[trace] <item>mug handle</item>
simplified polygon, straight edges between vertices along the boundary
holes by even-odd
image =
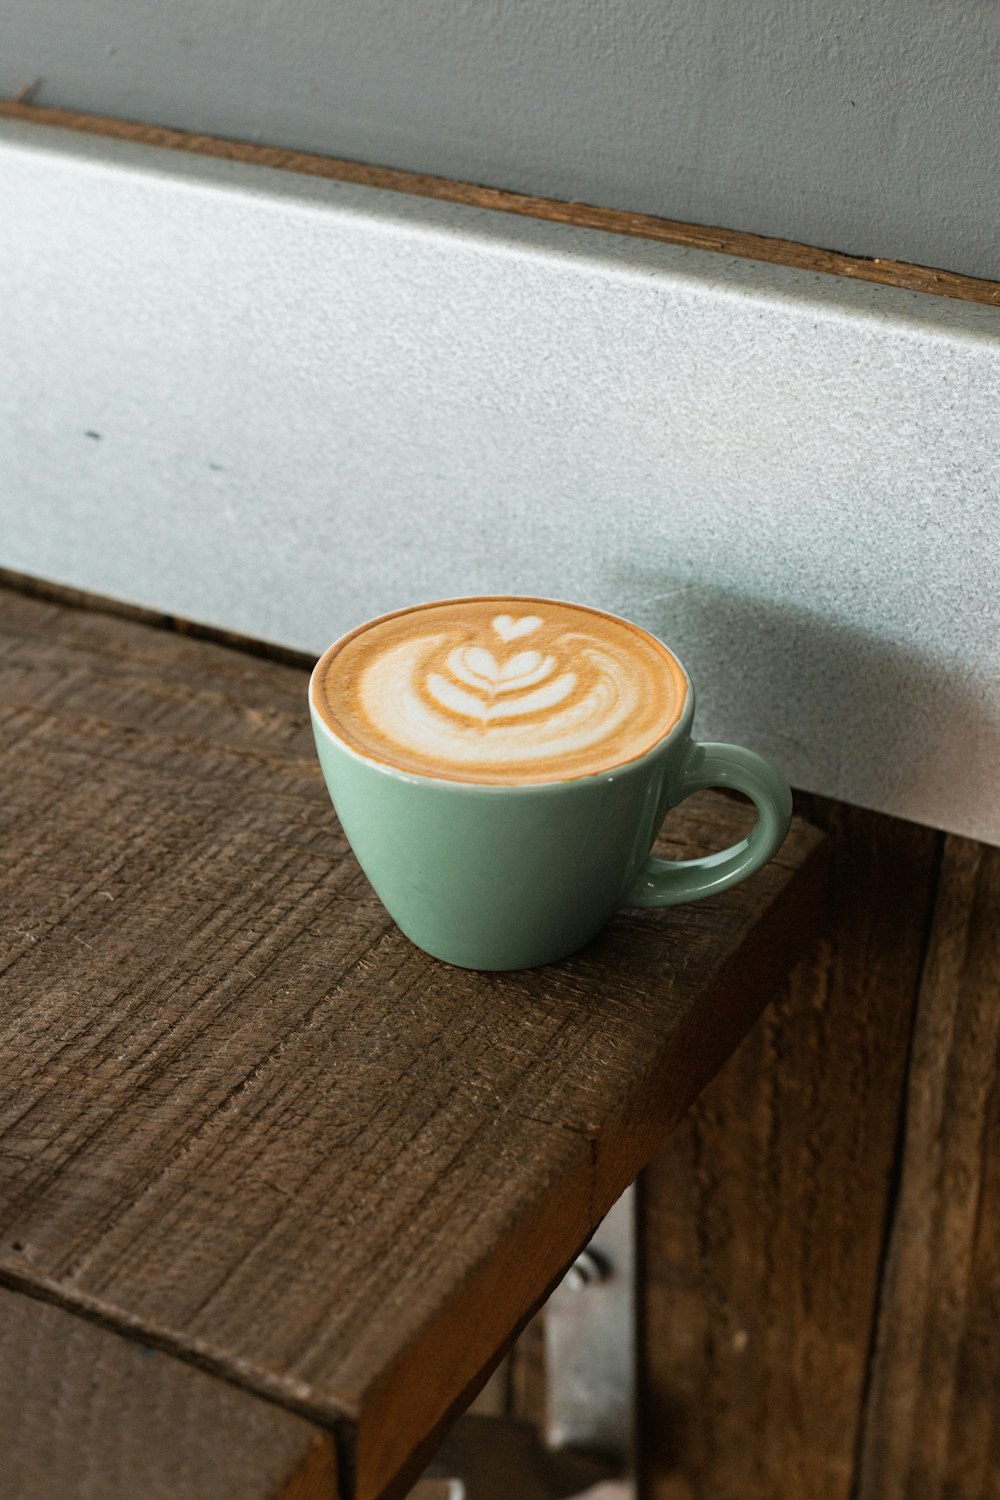
[[[772,765],[754,752],[731,744],[691,742],[674,806],[696,790],[715,787],[729,788],[747,795],[757,807],[758,819],[749,835],[729,848],[710,855],[681,862],[650,858],[622,901],[623,906],[645,908],[670,906],[693,901],[721,892],[750,876],[771,859],[786,837],[792,813],[792,797],[787,783]]]

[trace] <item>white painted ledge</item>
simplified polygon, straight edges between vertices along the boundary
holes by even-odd
[[[316,652],[352,623],[400,603],[470,591],[530,592],[579,599],[631,616],[673,643],[696,679],[703,734],[745,741],[774,758],[797,785],[998,843],[1000,839],[1000,310],[678,248],[6,121],[0,136],[0,564]]]

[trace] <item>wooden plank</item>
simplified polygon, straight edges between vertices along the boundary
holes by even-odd
[[[337,1430],[342,1489],[363,1499],[402,1492],[448,1413],[462,1404],[662,1136],[741,1037],[816,915],[823,879],[816,832],[797,822],[780,857],[751,881],[713,901],[668,912],[624,912],[583,955],[533,974],[472,974],[432,962],[397,933],[360,874],[334,820],[312,751],[302,671],[139,624],[7,593],[0,596],[1,887],[5,911],[0,965],[0,1276],[167,1348]],[[728,844],[742,826],[739,805],[709,795],[674,816],[666,848],[694,850]]]
[[[307,1422],[168,1355],[30,1297],[0,1288],[0,1493],[10,1500],[211,1500],[337,1500],[336,1463],[331,1437]]]
[[[534,196],[408,171],[134,121],[33,104],[20,99],[0,101],[0,118],[9,118],[293,172],[668,243],[990,305],[1000,305],[1000,283],[947,271],[888,259],[858,257],[779,238],[719,227],[692,224],[650,215]]]
[[[820,799],[800,798],[810,818],[828,829],[832,862],[829,904],[823,934],[780,991],[775,1001],[645,1174],[642,1193],[643,1327],[643,1423],[649,1500],[847,1500],[853,1493],[855,1458],[901,1108],[909,1033],[940,836],[926,829]]]
[[[247,654],[310,670],[315,662],[315,655],[188,618],[105,596],[0,566],[0,590],[8,590],[53,603],[89,610],[180,633],[194,638],[228,646]]]
[[[915,1028],[900,1192],[880,1306],[878,1339],[866,1422],[859,1500],[993,1500],[1000,1492],[1000,1049],[1000,851],[957,837],[946,840],[940,887]]]

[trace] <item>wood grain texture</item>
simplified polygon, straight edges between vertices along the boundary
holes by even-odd
[[[317,1420],[337,1433],[342,1490],[361,1499],[402,1492],[447,1415],[465,1401],[614,1200],[746,1030],[813,921],[822,891],[818,833],[798,822],[779,858],[752,880],[713,901],[664,913],[624,912],[584,954],[536,973],[476,975],[430,961],[396,930],[366,884],[337,827],[313,756],[303,671],[129,621],[0,593],[0,740],[6,796],[0,806],[0,985],[0,1278],[129,1332]],[[677,811],[666,848],[694,850],[730,843],[743,815],[737,804],[709,795]]]
[[[0,590],[9,590],[51,603],[66,605],[76,609],[85,609],[186,635],[192,638],[228,646],[245,654],[283,663],[309,671],[315,663],[315,655],[173,614],[113,598],[0,566]]]
[[[877,1347],[866,1423],[859,1500],[993,1500],[1000,1492],[1000,851],[951,836],[946,840],[940,887],[916,1021],[899,1199],[882,1293]]]
[[[911,1022],[940,835],[910,824],[818,799],[799,798],[800,808],[828,830],[832,862],[829,908],[823,932],[752,1032],[643,1176],[642,1404],[649,1500],[849,1500],[851,1491],[892,1181]]]
[[[668,243],[991,305],[1000,305],[1000,283],[888,259],[857,257],[788,240],[717,227],[685,223],[655,216],[527,195],[413,172],[103,116],[33,104],[17,99],[0,102],[0,118],[9,118],[283,170]]]
[[[302,1419],[153,1348],[98,1327],[55,1306],[0,1288],[0,1493],[8,1500],[255,1500],[337,1500],[335,1456],[331,1437]]]

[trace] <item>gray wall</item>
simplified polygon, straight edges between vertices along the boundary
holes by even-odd
[[[698,685],[700,733],[748,743],[771,755],[797,785],[1000,843],[1000,422],[1000,309],[241,165],[0,121],[0,511],[0,564],[316,652],[366,616],[413,601],[471,592],[517,592],[580,599],[634,618],[674,644]]]
[[[825,0],[631,0],[630,4],[593,0],[294,0],[93,0],[84,7],[57,0],[0,0],[0,92],[9,94],[38,77],[37,101],[314,150],[546,195],[785,237],[856,254],[900,259],[1000,279],[1000,5],[991,0],[876,0],[850,7]]]

